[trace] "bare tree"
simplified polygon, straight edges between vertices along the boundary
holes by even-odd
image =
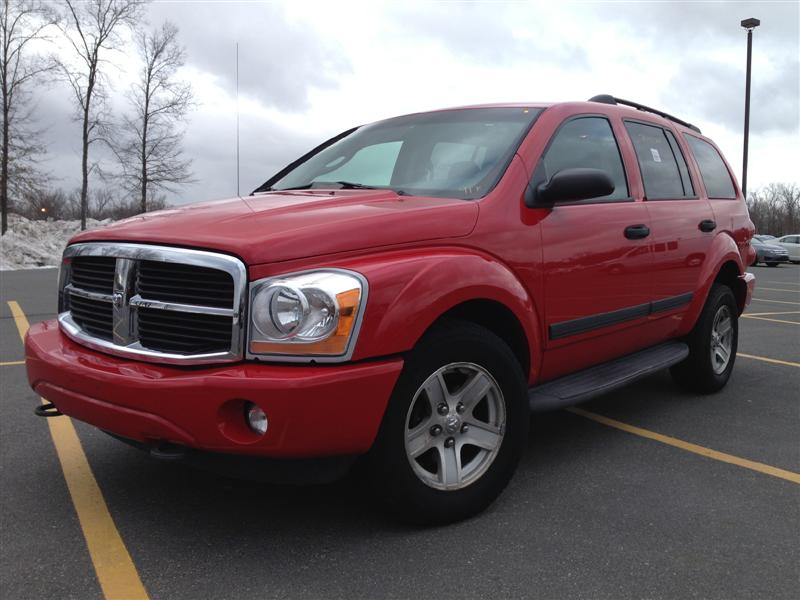
[[[772,183],[749,194],[747,201],[750,217],[756,227],[756,233],[770,234],[778,236],[796,233],[800,232],[800,187],[795,184]]]
[[[92,0],[80,2],[76,0],[65,0],[68,26],[63,32],[74,53],[75,64],[60,60],[60,66],[65,78],[72,88],[79,113],[78,118],[82,123],[82,175],[80,201],[81,207],[81,228],[85,229],[88,206],[89,149],[92,144],[102,138],[109,118],[104,110],[107,97],[107,82],[102,68],[108,61],[103,57],[111,50],[118,49],[124,42],[121,33],[126,28],[134,27],[141,18],[144,3],[139,0]]]
[[[35,0],[19,1],[0,0],[0,42],[2,46],[0,61],[0,83],[2,98],[2,148],[0,155],[0,234],[6,234],[10,193],[19,198],[40,183],[36,166],[37,158],[45,151],[38,139],[38,131],[32,128],[32,105],[27,87],[53,69],[53,63],[41,55],[31,52],[31,43],[45,38],[45,30],[55,23],[56,15],[45,5]]]
[[[181,123],[192,106],[192,89],[190,84],[176,79],[177,70],[185,63],[185,52],[178,42],[178,27],[166,21],[162,26],[151,31],[138,33],[136,40],[139,54],[143,64],[138,81],[133,85],[128,97],[133,107],[133,116],[124,118],[123,133],[120,143],[114,145],[114,149],[122,168],[122,173],[128,187],[140,200],[141,213],[148,209],[148,199],[157,197],[156,192],[174,190],[178,185],[192,182],[191,161],[182,157],[182,143],[184,132]]]

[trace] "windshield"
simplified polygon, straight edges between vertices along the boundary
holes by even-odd
[[[367,188],[390,189],[403,194],[470,199],[481,198],[496,185],[541,108],[481,108],[444,111],[399,117],[358,128],[268,182],[256,191],[319,188]]]

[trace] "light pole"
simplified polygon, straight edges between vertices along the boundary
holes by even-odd
[[[742,175],[742,194],[746,200],[747,186],[748,145],[749,139],[749,124],[750,102],[751,74],[752,42],[752,33],[754,28],[760,25],[760,20],[755,18],[750,18],[741,21],[741,26],[747,30],[747,54],[746,77],[745,103],[744,126],[743,166]]]

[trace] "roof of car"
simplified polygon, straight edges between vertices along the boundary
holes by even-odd
[[[700,129],[694,125],[663,111],[634,102],[607,95],[594,96],[590,101],[551,102],[520,102],[492,103],[458,106],[423,112],[437,112],[441,111],[492,108],[539,108],[546,109],[557,106],[571,107],[577,110],[597,110],[599,104],[607,108],[612,106],[621,113],[641,118],[643,114],[662,124],[673,124],[692,131],[696,134],[702,135]]]

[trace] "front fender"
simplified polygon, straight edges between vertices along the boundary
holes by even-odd
[[[461,248],[436,248],[386,254],[352,262],[346,266],[363,274],[369,282],[369,299],[353,358],[357,360],[405,352],[411,349],[434,322],[447,311],[465,302],[473,300],[489,300],[502,304],[515,315],[525,332],[531,355],[531,372],[537,371],[534,362],[540,355],[541,342],[539,318],[534,302],[524,286],[509,268],[491,256]]]
[[[711,243],[698,278],[698,285],[679,331],[679,335],[686,335],[694,328],[710,292],[712,286],[727,263],[734,263],[737,272],[736,276],[742,275],[747,268],[743,263],[739,248],[730,233],[723,231],[716,235]]]

